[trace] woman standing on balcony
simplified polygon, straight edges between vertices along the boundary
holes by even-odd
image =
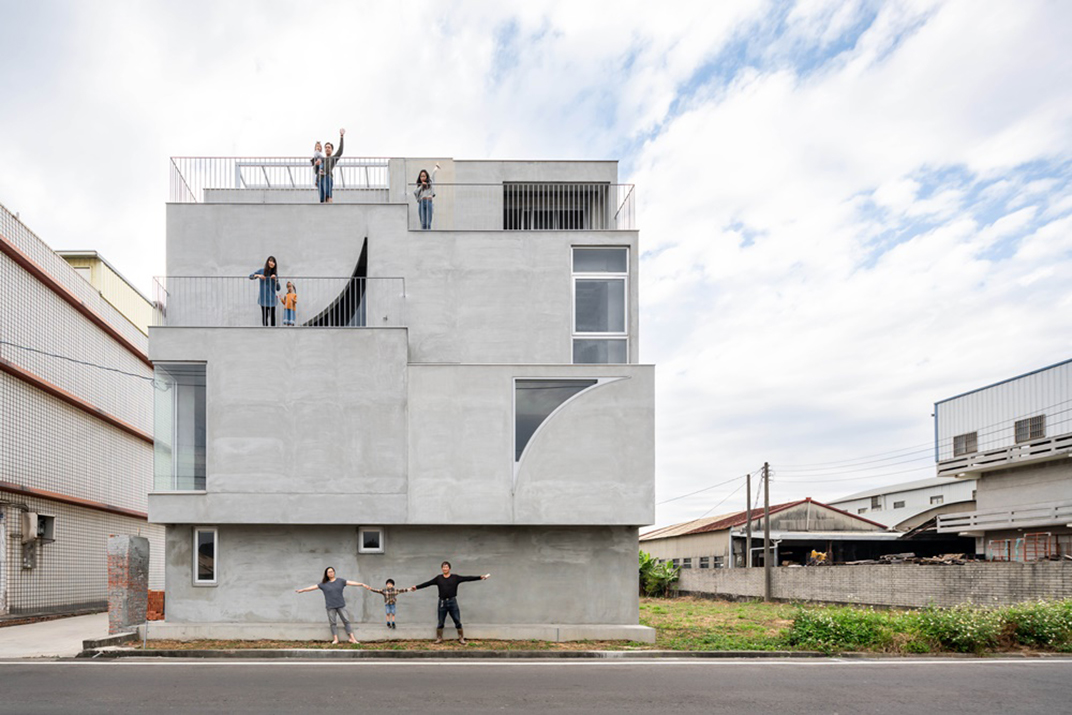
[[[440,166],[437,162],[430,177],[426,170],[421,169],[418,175],[414,195],[417,201],[420,221],[422,230],[427,230],[431,228],[433,212],[433,200],[435,196],[434,185],[434,178]]]
[[[332,203],[333,172],[338,160],[343,155],[343,139],[345,132],[344,127],[340,132],[338,152],[334,154],[334,148],[331,142],[325,143],[324,148],[325,156],[320,160],[319,171],[319,183],[318,183],[320,203]]]
[[[249,280],[260,280],[258,303],[261,309],[262,321],[262,326],[276,325],[275,308],[277,301],[276,294],[281,290],[277,275],[277,264],[274,256],[269,256],[265,263],[264,267],[249,275]]]

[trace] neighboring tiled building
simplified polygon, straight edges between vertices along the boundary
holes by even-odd
[[[408,585],[435,575],[445,558],[462,574],[493,573],[491,581],[462,587],[463,616],[472,636],[518,638],[654,638],[653,630],[638,626],[637,528],[652,521],[654,484],[654,368],[638,364],[638,235],[632,220],[633,187],[618,185],[616,162],[439,161],[432,230],[420,230],[412,183],[435,159],[343,159],[335,179],[335,204],[317,204],[308,160],[175,159],[167,225],[164,324],[150,330],[150,354],[165,390],[157,392],[157,480],[149,502],[151,520],[168,529],[167,620],[152,627],[149,637],[313,638],[327,634],[322,598],[296,596],[292,589],[317,581],[327,565],[349,580]],[[293,281],[298,297],[296,327],[263,327],[258,280],[250,277],[275,255],[282,289]],[[422,590],[399,600],[404,633],[432,635],[435,595]],[[358,622],[380,626],[383,599],[349,595]]]
[[[937,476],[976,480],[976,509],[968,513],[939,516],[938,531],[975,537],[977,552],[986,554],[987,559],[1029,561],[1072,554],[1072,359],[940,401],[935,406]]]
[[[0,501],[0,616],[103,608],[107,601],[106,539],[111,534],[139,534],[149,537],[153,550],[151,581],[154,588],[163,588],[163,528],[147,524],[147,497],[152,477],[152,430],[153,372],[147,356],[147,337],[109,303],[69,265],[6,209],[0,206]]]

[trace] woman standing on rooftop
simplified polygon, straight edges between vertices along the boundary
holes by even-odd
[[[324,146],[325,156],[320,160],[318,185],[319,191],[320,203],[333,203],[332,195],[333,181],[333,171],[339,159],[343,154],[343,139],[345,132],[344,127],[340,132],[338,151],[334,153],[334,145],[328,141]]]
[[[440,165],[436,163],[431,175],[424,169],[420,169],[415,186],[414,195],[417,201],[420,221],[422,230],[427,230],[431,228],[433,212],[433,200],[435,196],[434,179]]]
[[[278,271],[275,256],[269,256],[266,261],[264,267],[249,275],[249,280],[260,280],[258,303],[261,309],[262,321],[262,326],[276,325],[275,308],[277,301],[276,294],[280,289],[278,278]]]

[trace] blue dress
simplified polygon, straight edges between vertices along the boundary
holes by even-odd
[[[258,303],[259,307],[275,307],[277,300],[274,294],[280,291],[280,283],[274,274],[271,278],[260,280]],[[264,269],[260,269],[249,275],[249,280],[258,280],[257,275],[265,275]]]

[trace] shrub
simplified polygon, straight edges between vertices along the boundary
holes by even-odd
[[[640,586],[646,596],[663,596],[667,595],[672,585],[678,581],[680,569],[669,562],[660,563],[648,553],[640,551],[639,558],[639,568]]]
[[[906,625],[914,633],[932,642],[937,648],[961,652],[979,652],[993,647],[997,644],[1003,628],[1002,614],[997,610],[962,605],[949,608],[930,607],[912,614],[906,614]]]
[[[1072,642],[1072,600],[1056,602],[1029,602],[1004,608],[1002,613],[1006,626],[1006,631],[1016,643],[1029,646],[1056,648]]]
[[[891,639],[888,614],[876,612],[872,609],[840,608],[806,609],[801,608],[795,615],[788,634],[789,645],[812,648],[826,652],[887,646]]]

